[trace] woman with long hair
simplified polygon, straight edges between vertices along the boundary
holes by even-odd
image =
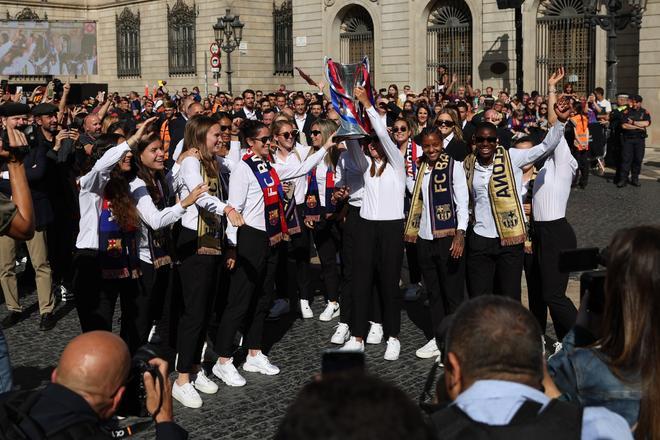
[[[398,360],[400,349],[399,337],[401,318],[399,281],[404,249],[403,241],[404,221],[404,198],[406,186],[406,173],[404,156],[395,143],[391,139],[384,123],[372,105],[366,90],[357,86],[354,91],[355,95],[366,109],[371,123],[376,131],[378,137],[370,137],[367,147],[368,158],[354,143],[349,143],[349,150],[363,174],[364,190],[356,236],[354,261],[360,265],[354,274],[352,298],[354,302],[353,315],[352,336],[344,345],[343,350],[364,350],[364,339],[366,335],[372,299],[372,290],[375,272],[378,290],[382,297],[384,333],[387,338],[387,347],[384,358],[388,360]]]
[[[219,326],[215,346],[219,358],[213,368],[213,373],[230,386],[243,386],[246,382],[234,366],[232,357],[234,337],[251,305],[253,310],[250,322],[244,333],[243,344],[249,352],[242,370],[275,376],[280,371],[262,352],[263,325],[272,299],[266,292],[263,285],[269,273],[276,269],[279,243],[288,236],[288,229],[295,226],[287,222],[285,208],[285,196],[280,179],[290,179],[306,175],[325,155],[330,143],[299,164],[281,165],[271,163],[271,132],[262,122],[247,120],[241,125],[241,135],[249,150],[233,170],[230,181],[228,202],[244,215],[246,225],[238,229],[234,226],[228,226],[227,237],[230,246],[227,257],[227,266],[233,270],[227,301]]]
[[[426,103],[422,102],[417,107],[415,114],[415,119],[417,127],[416,128],[417,132],[414,134],[419,134],[425,128],[430,124],[431,111]]]
[[[219,165],[215,156],[221,135],[221,126],[215,119],[201,114],[190,119],[185,126],[183,152],[193,149],[198,151],[199,159],[194,155],[187,156],[181,163],[179,174],[180,183],[179,198],[184,199],[201,184],[209,188],[186,211],[181,220],[182,227],[176,245],[182,291],[182,302],[177,339],[177,357],[175,369],[178,373],[172,392],[173,397],[185,406],[192,408],[201,408],[202,400],[195,388],[202,392],[213,393],[217,391],[203,375],[199,374],[201,353],[206,337],[211,308],[218,286],[218,271],[223,244],[224,230],[220,217],[226,215],[230,223],[236,227],[244,223],[241,215],[230,205],[223,202],[224,196],[219,176]],[[196,379],[201,379],[200,385]]]
[[[462,162],[470,152],[470,148],[463,138],[461,127],[460,119],[457,112],[451,108],[444,108],[435,118],[434,124],[438,129],[437,134],[441,135],[444,145],[443,150],[456,161]]]
[[[546,376],[544,383],[547,395],[578,402],[584,406],[603,406],[624,417],[634,432],[634,437],[639,440],[660,438],[660,376],[657,369],[660,364],[660,327],[657,323],[660,297],[660,228],[656,226],[641,226],[617,231],[608,248],[604,298],[591,292],[583,299],[576,326],[564,337],[562,349],[548,360],[548,369],[553,382]]]

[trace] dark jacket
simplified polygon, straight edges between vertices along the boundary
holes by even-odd
[[[316,119],[312,114],[308,112],[306,118],[302,131],[305,135],[308,144],[311,145],[311,126],[315,123]],[[300,133],[295,140],[300,143]],[[297,123],[295,121],[295,115],[294,117],[295,129],[298,129]]]
[[[247,119],[245,112],[243,107],[240,111],[236,112],[233,116],[235,118]],[[256,115],[257,120],[261,120],[262,119],[262,115],[261,111],[255,108],[254,111]]]
[[[176,146],[180,140],[184,138],[185,128],[187,121],[183,114],[178,113],[169,123],[170,140],[169,149],[169,155],[168,157],[172,158]]]

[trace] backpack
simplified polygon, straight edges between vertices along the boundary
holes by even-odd
[[[63,427],[62,429],[47,436],[40,425],[33,420],[29,414],[31,409],[39,399],[40,395],[40,391],[25,391],[14,393],[6,400],[0,404],[0,440],[96,440],[106,440],[111,437],[103,432],[97,422],[86,421]],[[28,437],[26,433],[20,428],[26,424],[32,427],[34,431],[40,433],[38,438]]]

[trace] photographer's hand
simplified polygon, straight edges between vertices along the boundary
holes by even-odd
[[[159,358],[155,358],[149,361],[149,364],[157,367],[164,382],[162,385],[162,396],[161,393],[161,385],[153,377],[150,373],[145,372],[143,376],[145,389],[147,396],[146,407],[150,414],[155,414],[154,419],[156,423],[169,422],[173,421],[172,397],[171,393],[172,385],[168,375],[168,363],[164,360]],[[162,399],[162,406],[158,407]]]

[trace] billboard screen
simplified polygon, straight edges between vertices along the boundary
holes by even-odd
[[[68,21],[23,21],[1,20],[0,25],[0,75],[89,75],[97,73],[97,45],[96,22]]]

